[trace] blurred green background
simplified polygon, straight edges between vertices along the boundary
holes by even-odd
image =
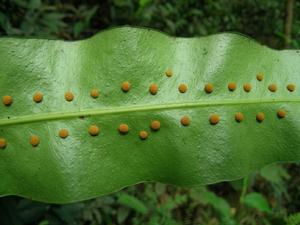
[[[0,198],[0,225],[29,224],[37,224],[41,225],[54,224],[102,224],[115,225],[119,224],[174,225],[188,224],[207,225],[258,225],[262,224],[279,225],[300,225],[300,164],[291,163],[289,164],[274,164],[254,173],[243,179],[231,182],[225,182],[192,189],[181,188],[158,183],[139,184],[110,195],[77,203],[64,205],[44,204],[13,196]],[[150,27],[167,33],[171,35],[184,37],[201,36],[228,31],[241,33],[249,36],[261,43],[277,49],[294,48],[300,48],[300,0],[143,0],[90,0],[84,1],[68,0],[62,1],[54,0],[50,1],[34,0],[0,0],[0,36],[36,37],[43,38],[71,40],[77,40],[89,37],[101,30],[115,26],[129,25]]]

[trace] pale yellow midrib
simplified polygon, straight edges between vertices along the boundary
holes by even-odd
[[[269,99],[265,100],[259,99],[245,99],[241,100],[220,100],[192,102],[171,103],[142,105],[128,106],[122,106],[107,108],[95,109],[79,111],[69,112],[57,112],[38,114],[28,115],[2,119],[0,119],[0,126],[16,124],[30,123],[42,121],[55,120],[68,119],[81,116],[88,116],[109,115],[126,113],[131,112],[139,112],[161,110],[166,110],[186,108],[204,107],[215,106],[237,105],[254,104],[260,104],[283,103],[300,103],[300,99]]]

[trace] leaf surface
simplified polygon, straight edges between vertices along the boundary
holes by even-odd
[[[246,195],[243,201],[244,204],[251,208],[257,209],[258,210],[262,212],[265,212],[270,213],[271,211],[271,209],[265,197],[261,194],[256,192],[253,192]]]
[[[60,203],[72,202],[107,194],[133,184],[146,181],[156,181],[183,186],[193,186],[240,178],[268,163],[283,161],[295,161],[300,159],[300,139],[299,135],[300,123],[299,93],[300,57],[299,51],[275,51],[237,34],[222,34],[199,38],[174,38],[152,30],[124,27],[102,32],[89,39],[75,42],[30,39],[0,38],[0,96],[10,95],[14,99],[11,106],[0,105],[0,138],[7,140],[6,148],[0,151],[0,195],[18,195],[42,201]],[[88,131],[90,125],[96,125],[100,130],[99,136],[91,136]],[[121,123],[129,125],[129,131],[125,136],[119,133],[118,128]],[[29,142],[31,135],[37,135],[40,139],[39,145],[33,148]],[[41,103],[33,102],[33,94],[38,90],[44,95]],[[160,121],[160,130],[156,131],[151,130],[150,125],[154,119]],[[126,93],[121,90],[121,84],[125,81],[131,82],[131,89]],[[209,120],[211,114],[218,114],[220,121],[212,126]],[[149,94],[149,86],[153,83],[157,84],[158,90],[156,95]],[[63,140],[58,134],[61,128],[67,129],[70,135]],[[69,90],[75,95],[73,101],[67,102],[64,95]],[[213,92],[209,94],[203,90],[206,83],[213,84]],[[100,91],[100,96],[95,99],[90,96],[90,91],[95,88]],[[190,126],[183,126],[180,119],[187,115],[190,119]],[[256,115],[262,111],[266,117],[262,123],[257,122]],[[243,112],[244,120],[238,123],[235,119],[236,112]],[[186,93],[179,93],[178,86],[183,83],[188,87]],[[140,140],[139,131],[148,131],[148,139]],[[285,118],[279,119],[276,112],[282,108],[286,113]],[[236,90],[229,91],[227,85],[231,82],[236,82]],[[277,92],[272,92],[267,89],[270,84],[277,84]],[[243,86],[246,82],[251,84],[251,92],[245,92]],[[291,83],[297,88],[292,92],[288,91],[286,86]],[[264,73],[264,78],[261,82],[255,78],[258,73]],[[174,75],[168,78],[164,73],[170,68]]]

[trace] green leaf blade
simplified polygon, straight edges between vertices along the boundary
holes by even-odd
[[[270,213],[271,211],[271,209],[267,201],[263,195],[259,193],[253,192],[246,195],[243,201],[244,204],[251,208],[257,209],[258,210],[262,212]]]
[[[28,39],[0,38],[0,96],[12,95],[14,100],[10,107],[0,106],[0,137],[7,139],[7,147],[0,151],[0,195],[12,194],[24,196],[42,201],[62,203],[76,201],[110,193],[126,186],[146,181],[156,181],[183,186],[192,186],[240,178],[269,163],[281,161],[294,161],[300,159],[299,118],[298,120],[300,98],[297,88],[300,84],[298,77],[300,70],[300,54],[296,51],[275,51],[259,45],[251,40],[235,34],[223,34],[202,38],[173,38],[151,30],[124,27],[106,31],[84,41],[70,42]],[[99,135],[95,137],[89,136],[88,127],[95,123],[100,129]],[[35,91],[41,91],[44,96],[43,102],[37,104],[31,99]],[[41,142],[34,149],[29,142],[30,135],[39,135]],[[118,131],[118,126],[122,123],[129,124],[129,134],[121,135]],[[209,116],[216,112],[220,117],[220,122],[214,126],[209,123]],[[158,119],[161,123],[161,129],[155,132],[150,129],[150,122]],[[124,81],[128,81],[133,85],[128,93],[122,92],[120,85]],[[155,82],[160,89],[156,95],[149,94],[149,85]],[[185,127],[181,125],[180,118],[187,114],[191,119],[191,124]],[[70,134],[66,139],[59,138],[58,133],[61,128],[67,128]],[[234,119],[235,112],[242,112],[246,118],[238,124]],[[206,83],[213,83],[214,93],[208,94],[203,90]],[[67,102],[64,97],[65,91],[72,91],[75,99],[71,102]],[[100,89],[100,96],[96,99],[90,98],[90,91],[94,88]],[[279,119],[276,114],[281,107],[288,113],[285,119]],[[255,118],[258,112],[264,112],[266,117],[262,123],[258,123]],[[187,93],[180,93],[177,88],[182,82],[188,85]],[[269,83],[277,83],[278,91],[272,94],[268,89]],[[141,130],[146,130],[150,136],[145,140],[141,140],[138,135]],[[234,92],[230,92],[227,87],[228,82],[236,82],[237,88]],[[285,86],[292,82],[297,86],[294,92],[288,92]],[[252,89],[248,94],[242,88],[244,83],[251,83]],[[265,73],[265,79],[260,82],[255,79],[258,72]],[[169,67],[175,73],[169,79],[164,73]]]

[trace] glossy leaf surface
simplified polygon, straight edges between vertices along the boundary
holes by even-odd
[[[296,51],[274,51],[243,36],[232,34],[223,34],[200,38],[174,38],[152,30],[123,27],[103,32],[89,39],[76,42],[28,39],[0,38],[0,96],[11,95],[14,102],[9,106],[0,105],[0,138],[7,140],[6,148],[0,150],[0,195],[14,194],[46,202],[67,203],[110,193],[126,186],[145,181],[157,181],[183,186],[193,186],[240,178],[252,171],[272,162],[285,161],[295,161],[300,159],[300,100],[299,96],[300,54]],[[93,124],[100,129],[99,136],[91,136],[87,130]],[[44,95],[40,103],[33,102],[33,94],[38,91]],[[120,134],[118,128],[123,122],[130,128],[127,134]],[[37,135],[41,140],[35,148],[30,143],[31,135]],[[153,120],[160,121],[160,130],[152,131],[150,125]],[[159,91],[153,96],[149,91],[149,85],[156,83]],[[67,129],[70,135],[64,139],[58,136],[61,128]],[[121,91],[121,84],[127,80],[131,86],[128,92]],[[219,115],[219,123],[212,125],[209,119],[212,114]],[[65,94],[68,90],[74,94],[74,101],[65,101]],[[90,91],[96,88],[101,92],[98,98],[91,98]],[[180,119],[187,115],[190,120],[189,126],[183,126]],[[243,122],[237,122],[234,115],[240,111],[244,117]],[[138,134],[143,130],[148,132],[148,138],[142,141]],[[208,94],[203,88],[208,83],[212,83],[213,91]],[[259,112],[264,112],[264,121],[258,122],[256,117]],[[184,94],[178,90],[179,84],[185,84],[187,89]],[[278,118],[277,112],[281,108],[286,114],[284,118]],[[247,93],[242,86],[246,83],[251,84],[251,90]],[[236,85],[235,91],[229,91],[228,86],[233,81]],[[287,84],[293,84],[296,89],[292,92],[287,90]],[[272,92],[267,88],[271,84],[276,84],[276,91]],[[258,81],[255,76],[263,72],[264,80]],[[164,74],[169,69],[173,72],[170,78]]]

